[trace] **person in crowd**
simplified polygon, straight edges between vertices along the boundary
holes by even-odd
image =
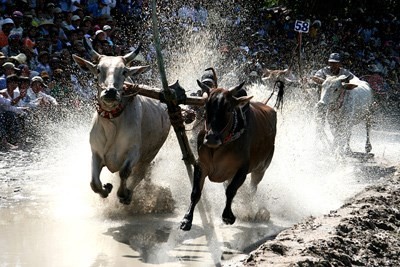
[[[347,69],[342,67],[341,62],[341,58],[339,53],[331,53],[328,60],[328,66],[323,67],[323,68],[318,70],[311,79],[318,84],[322,84],[325,80],[328,74],[330,76],[335,76],[344,75],[351,79],[355,78],[356,76],[348,70]]]
[[[106,13],[110,11],[109,10],[107,7],[109,2],[108,1],[110,0],[97,0],[99,1],[88,4],[87,9],[87,10],[92,17],[96,19],[103,15],[110,15]]]
[[[18,77],[16,74],[11,74],[6,77],[6,82],[7,84],[5,89],[0,90],[0,95],[5,98],[10,100],[12,104],[12,105],[16,105],[21,98],[20,95],[18,87],[19,78]]]
[[[12,15],[12,19],[14,22],[14,26],[10,33],[11,34],[18,34],[21,36],[23,36],[24,31],[23,24],[23,13],[20,11],[14,11]]]
[[[33,51],[33,50],[35,46],[35,41],[38,36],[38,28],[35,26],[30,26],[29,29],[28,27],[24,33],[22,42],[23,42],[24,47],[25,47],[30,50]]]
[[[70,30],[78,30],[80,27],[82,19],[77,15],[73,15],[71,18],[71,25]]]
[[[71,82],[71,78],[68,75],[68,73],[59,68],[54,70],[53,74],[53,78],[51,82],[49,82],[48,87],[50,92],[49,94],[55,98],[59,103],[61,105],[68,107],[71,105],[76,106],[79,101],[75,95],[74,95]]]
[[[57,106],[58,104],[57,100],[53,97],[49,95],[44,92],[44,88],[48,87],[40,76],[36,76],[31,79],[31,87],[28,89],[27,94],[27,102],[29,102],[31,107],[44,107]]]
[[[5,62],[2,66],[3,71],[4,73],[0,78],[0,89],[2,89],[6,88],[7,84],[7,76],[14,74],[16,74],[19,69],[15,67],[15,64],[11,62]]]
[[[107,25],[103,26],[103,31],[105,32],[106,36],[106,40],[109,42],[110,46],[113,46],[112,36],[113,34],[113,30],[111,26],[110,25]]]
[[[17,33],[13,33],[8,36],[8,43],[6,46],[2,47],[1,51],[4,55],[8,57],[15,56],[19,54],[24,52],[23,48],[22,35],[21,35]]]
[[[12,101],[0,95],[0,149],[18,149],[18,143],[20,135],[20,124],[19,126],[18,116],[23,116],[25,113],[26,107],[21,107],[12,105]]]
[[[14,22],[11,18],[7,18],[3,20],[2,28],[0,32],[0,48],[2,48],[8,45],[8,36],[10,35],[11,31],[14,27]]]
[[[18,72],[17,70],[17,75],[24,77],[32,78],[29,76],[31,75],[31,71],[28,65],[24,64],[21,64],[16,68],[20,70]]]
[[[38,56],[38,62],[37,66],[35,70],[36,71],[39,73],[40,73],[43,71],[45,71],[51,75],[52,71],[49,62],[49,52],[46,50],[44,50],[40,52]]]
[[[28,90],[30,87],[30,77],[28,76],[20,76],[18,77],[18,81],[19,97],[18,95],[19,100],[16,102],[15,106],[24,107],[29,107],[29,103],[27,98],[27,94]]]
[[[21,53],[16,56],[9,57],[9,59],[8,60],[13,63],[14,63],[15,66],[20,66],[18,65],[25,64],[27,63],[27,56],[25,54]],[[18,67],[16,68],[19,69]],[[18,75],[18,70],[17,73]]]
[[[106,40],[107,36],[106,33],[102,30],[97,30],[93,39],[92,45],[95,51],[96,51],[101,54],[105,54],[104,51],[106,49],[104,46],[106,41],[108,44],[107,38]]]

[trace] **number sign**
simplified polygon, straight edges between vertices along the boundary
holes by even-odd
[[[295,31],[300,32],[308,33],[309,31],[309,23],[304,21],[296,20],[295,22],[294,29]]]

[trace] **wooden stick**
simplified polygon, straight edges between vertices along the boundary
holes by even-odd
[[[162,90],[158,88],[153,87],[141,84],[133,84],[128,82],[124,82],[125,86],[126,84],[127,93],[132,92],[137,93],[144,96],[159,100],[163,102]],[[206,96],[201,97],[195,96],[185,96],[185,98],[178,100],[178,104],[190,105],[195,106],[201,106],[205,105],[207,98]]]

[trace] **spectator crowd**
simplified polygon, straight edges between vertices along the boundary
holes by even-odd
[[[87,78],[81,74],[72,59],[72,53],[89,60],[83,41],[85,37],[91,39],[93,47],[98,53],[108,55],[122,55],[132,50],[139,42],[144,43],[145,51],[137,60],[154,65],[155,50],[152,44],[151,18],[148,0],[63,0],[59,1],[45,0],[19,0],[17,1],[0,1],[0,128],[1,148],[18,148],[24,126],[24,117],[29,112],[55,108],[77,106],[93,98],[93,93],[84,89]],[[321,18],[306,18],[283,7],[267,8],[249,16],[237,0],[233,6],[224,6],[224,0],[213,3],[198,1],[176,1],[174,8],[169,1],[158,1],[159,17],[163,42],[171,47],[187,32],[194,34],[207,30],[215,32],[215,40],[220,53],[224,55],[224,60],[240,66],[242,79],[260,78],[264,68],[277,69],[301,67],[296,75],[300,78],[310,77],[314,71],[326,64],[327,56],[332,52],[341,53],[343,60],[343,64],[359,77],[365,76],[374,86],[376,91],[397,93],[399,89],[400,54],[399,29],[400,20],[392,14],[381,16],[366,16],[364,10],[359,10],[359,15],[348,18],[328,16]],[[309,23],[310,29],[308,33],[302,35],[301,43],[298,33],[294,31],[294,20],[303,20]]]

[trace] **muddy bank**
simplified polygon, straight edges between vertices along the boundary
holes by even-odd
[[[346,203],[339,209],[321,217],[316,218],[312,217],[285,230],[278,235],[275,240],[266,242],[239,262],[226,264],[226,266],[358,266],[400,266],[400,259],[399,255],[400,245],[400,164],[393,168],[393,173],[382,178],[378,183],[368,187]]]

